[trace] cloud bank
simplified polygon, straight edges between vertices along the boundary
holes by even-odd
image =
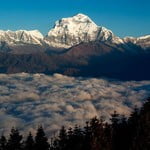
[[[129,115],[135,106],[139,107],[142,105],[142,101],[150,95],[150,81],[136,81],[124,82],[104,79],[90,78],[76,78],[64,76],[60,74],[54,74],[53,76],[49,76],[42,74],[33,74],[21,73],[19,74],[0,74],[0,121],[1,119],[0,128],[0,132],[9,133],[12,126],[17,127],[22,131],[32,131],[34,134],[37,126],[42,124],[48,133],[54,133],[63,125],[67,126],[71,126],[77,124],[83,125],[85,121],[95,116],[102,116],[108,120],[108,119],[115,109],[119,114]]]

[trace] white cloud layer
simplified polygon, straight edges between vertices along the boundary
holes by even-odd
[[[77,124],[81,125],[87,120],[95,116],[103,116],[108,119],[115,109],[118,113],[128,115],[132,110],[135,106],[140,107],[142,103],[143,99],[147,98],[150,94],[150,81],[131,81],[125,82],[108,80],[104,79],[89,78],[77,78],[69,77],[58,74],[54,74],[53,76],[49,76],[42,74],[33,74],[21,73],[19,74],[14,74],[10,75],[4,74],[0,74],[0,133],[4,132],[7,134],[10,130],[12,126],[18,127],[21,131],[32,131],[34,134],[37,126],[42,124],[48,133],[52,133],[58,130],[62,125],[71,126]]]

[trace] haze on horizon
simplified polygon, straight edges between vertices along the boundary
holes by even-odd
[[[30,30],[37,29],[46,35],[50,28],[54,25],[55,21],[61,18],[68,17],[72,16],[78,13],[82,13],[87,15],[93,19],[97,25],[104,26],[109,29],[113,31],[116,35],[121,37],[130,36],[134,36],[136,37],[149,34],[150,18],[150,14],[149,10],[150,0],[138,0],[134,1],[126,0],[115,0],[115,2],[111,0],[104,0],[106,1],[98,0],[92,0],[94,1],[86,0],[81,0],[77,1],[71,0],[57,0],[53,1],[47,0],[37,0],[39,1],[33,0],[7,0],[1,1],[0,10],[0,30],[17,30],[21,29]]]

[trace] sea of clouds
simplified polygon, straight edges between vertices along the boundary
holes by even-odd
[[[83,125],[85,121],[95,116],[102,116],[107,120],[114,111],[115,110],[119,113],[125,115],[129,115],[135,106],[140,107],[144,99],[150,96],[150,81],[126,81],[126,82],[107,79],[89,78],[77,78],[64,76],[60,74],[54,74],[53,76],[49,76],[42,74],[34,74],[20,73],[18,74],[0,74],[0,132],[3,133],[8,134],[12,127],[16,127],[25,132],[26,134],[29,130],[34,134],[36,130],[39,125],[43,125],[48,134],[54,134],[62,125],[69,126],[67,127],[77,124]]]

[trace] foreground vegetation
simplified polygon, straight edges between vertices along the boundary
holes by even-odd
[[[30,132],[28,136],[24,141],[22,136],[16,128],[12,128],[11,133],[7,139],[3,134],[0,139],[0,150],[150,150],[150,97],[144,104],[140,110],[136,109],[132,113],[129,118],[119,115],[115,111],[111,118],[111,124],[106,123],[103,119],[94,118],[87,122],[85,126],[81,128],[81,127],[77,125],[73,128],[66,129],[65,127],[62,127],[60,131],[58,136],[51,138],[49,143],[47,138],[42,127],[38,128],[35,137]]]

